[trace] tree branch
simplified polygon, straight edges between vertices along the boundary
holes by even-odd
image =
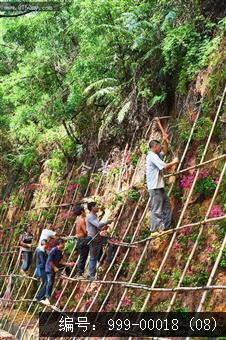
[[[28,14],[32,12],[35,12],[35,10],[29,10],[31,11],[22,12],[24,13],[10,14],[12,15],[4,14],[0,14],[0,18],[4,18],[7,17],[5,18],[17,17],[22,16]]]

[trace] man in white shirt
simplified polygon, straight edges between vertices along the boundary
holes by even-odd
[[[163,170],[168,169],[179,162],[177,156],[171,163],[164,163],[163,158],[168,152],[168,136],[165,132],[163,135],[164,147],[164,152],[161,151],[161,143],[156,140],[152,140],[149,145],[150,151],[147,156],[146,161],[146,175],[147,185],[149,193],[151,200],[151,232],[155,232],[161,227],[164,231],[170,228],[172,217],[172,212],[169,199],[167,193],[165,192],[164,185]]]
[[[51,223],[47,223],[45,228],[42,231],[39,239],[38,246],[39,247],[41,246],[41,242],[42,240],[46,240],[47,242],[47,244],[50,243],[51,239],[56,239],[56,232],[51,229],[53,229],[53,225]],[[47,247],[48,250],[48,245]]]

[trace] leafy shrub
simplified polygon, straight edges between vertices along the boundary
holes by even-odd
[[[65,253],[68,255],[70,255],[75,248],[76,242],[76,240],[67,240],[67,242],[65,246]]]
[[[225,269],[226,267],[226,251],[224,248],[222,256],[220,263],[220,267]]]
[[[78,181],[76,181],[79,186],[81,186],[82,189],[85,189],[87,187],[88,183],[88,178],[85,176],[81,176],[76,180]]]
[[[141,194],[139,190],[136,188],[132,188],[134,189],[130,189],[128,193],[128,197],[131,202],[135,202],[136,201],[140,198]]]
[[[195,191],[199,193],[205,197],[207,197],[211,196],[214,191],[216,187],[216,184],[213,179],[209,176],[205,178],[204,179],[200,178],[197,180],[195,188]]]
[[[209,134],[213,123],[211,119],[208,117],[202,117],[198,119],[196,126],[194,130],[193,139],[198,140],[196,141],[201,141],[205,139]]]
[[[187,142],[189,138],[190,134],[190,130],[189,128],[191,124],[191,123],[188,116],[186,115],[182,117],[179,122],[178,125],[179,140],[183,142]]]

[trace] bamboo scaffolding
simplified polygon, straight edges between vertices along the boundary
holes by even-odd
[[[207,295],[207,291],[213,289],[225,289],[225,286],[215,286],[211,285],[213,277],[214,277],[215,273],[213,275],[210,282],[208,281],[207,285],[203,287],[186,287],[164,288],[160,288],[153,286],[153,284],[149,287],[144,285],[140,285],[132,282],[135,276],[136,270],[135,270],[129,282],[114,281],[109,281],[105,280],[105,278],[109,272],[105,275],[103,280],[97,280],[93,283],[100,283],[100,288],[95,296],[93,302],[92,300],[92,305],[93,305],[98,296],[103,284],[110,284],[111,286],[108,296],[110,295],[112,289],[114,284],[119,284],[128,289],[132,288],[139,289],[144,289],[149,291],[148,295],[153,291],[169,291],[175,294],[180,291],[197,290],[204,290],[203,295]],[[184,169],[180,170],[180,163],[178,167],[177,172],[170,174],[166,175],[165,177],[175,176],[190,170],[198,169],[198,174],[200,167],[204,166],[212,162],[225,158],[225,155],[217,157],[203,163],[207,149],[207,145],[209,144],[217,120],[215,116],[215,119],[211,131],[210,135],[207,141],[207,144],[204,150],[200,164]],[[218,218],[214,218],[210,219],[206,218],[202,221],[201,221],[187,225],[181,226],[178,222],[176,229],[173,229],[166,232],[161,233],[158,237],[173,233],[173,238],[175,239],[177,232],[189,226],[196,226],[201,225],[200,231],[202,230],[205,224],[224,219],[226,215]],[[145,242],[145,247],[139,260],[136,269],[140,266],[143,257],[152,238],[151,237],[140,241],[131,242],[131,244],[137,244]],[[58,280],[63,279],[69,281],[88,283],[88,286],[92,284],[87,280],[79,280],[72,278],[63,277]],[[44,209],[55,207],[57,206],[59,208],[63,206],[73,206],[74,203],[66,203],[66,205],[58,205],[54,206],[44,207]],[[194,184],[190,191],[189,195],[185,204],[189,202],[194,186]],[[143,220],[140,220],[136,228],[134,238],[139,229],[139,223],[141,224]],[[183,215],[187,207],[182,210],[180,217],[180,222],[182,221]],[[83,294],[76,309],[78,309],[85,295]],[[34,300],[24,299],[23,301],[30,302],[30,308]],[[73,296],[72,292],[67,301],[66,306],[69,302]],[[164,257],[159,270],[163,269],[163,262],[166,257]],[[60,300],[60,297],[56,302],[55,306],[50,306],[54,309]],[[13,301],[17,302],[20,300],[7,300],[8,302]],[[10,330],[15,319],[15,316],[12,322],[10,328]],[[218,106],[218,110],[217,114],[219,115],[220,109]],[[30,287],[25,294],[24,297],[26,297]],[[158,270],[156,277],[161,273]],[[99,183],[97,191],[98,192],[100,185],[100,181]],[[122,263],[124,263],[126,257],[124,257]],[[197,173],[194,181],[195,182],[197,178]],[[87,187],[85,195],[87,194],[88,190]],[[72,233],[74,226],[73,224],[71,232]],[[217,263],[215,270],[216,272],[218,264]],[[190,136],[190,141],[192,138],[192,133]],[[13,275],[19,277],[23,275]],[[184,152],[183,155],[185,157],[186,152]],[[57,213],[54,218],[57,219]],[[112,262],[115,262],[116,256]],[[11,275],[5,275],[6,278]],[[91,305],[88,311],[93,307]],[[156,283],[158,278],[155,277]],[[223,94],[225,97],[225,89]],[[146,214],[144,209],[144,213],[142,216]],[[127,249],[127,253],[129,253],[129,249]],[[135,168],[134,175],[136,170],[138,168]],[[11,252],[3,252],[2,253],[9,253]],[[120,268],[117,272],[118,273],[120,272]],[[69,257],[72,256],[73,251]],[[119,250],[120,246],[116,249]],[[74,292],[75,288],[71,291]],[[21,306],[17,309],[20,310]],[[222,100],[220,104],[222,106]],[[103,178],[101,175],[101,181]],[[89,184],[91,180],[91,176],[89,182]],[[132,237],[132,241],[135,239]],[[225,245],[225,239],[224,241],[224,247]],[[223,247],[221,247],[221,248],[223,252]],[[0,277],[4,277],[1,274]],[[64,291],[67,289],[64,287]],[[107,300],[106,297],[104,303]],[[33,209],[35,208],[31,208],[30,211]],[[22,300],[19,302],[23,303]],[[196,116],[196,121],[198,119]],[[189,143],[185,146],[187,147]],[[145,303],[147,299],[146,296]],[[32,332],[31,336],[34,334]],[[64,226],[65,228],[66,222]],[[31,285],[32,279],[30,283]],[[103,307],[103,303],[101,307]],[[182,166],[182,160],[181,163]],[[123,173],[123,171],[120,172]],[[13,253],[17,252],[12,252]]]
[[[210,143],[213,133],[215,127],[221,110],[223,104],[226,91],[226,87],[225,87],[218,107],[212,126],[202,155],[200,163],[202,163],[203,162]],[[154,288],[156,284],[160,274],[167,259],[176,237],[176,233],[174,233],[171,240],[167,250],[159,268],[157,274],[156,272],[155,278],[152,284],[152,288]],[[184,206],[180,216],[177,224],[176,229],[180,226],[182,220],[193,192],[199,173],[199,169],[198,169],[188,195]],[[148,302],[150,298],[150,291],[147,296],[141,309],[141,312],[145,309]]]
[[[218,182],[214,194],[212,198],[205,216],[204,223],[202,223],[199,233],[196,239],[191,252],[189,256],[184,269],[181,276],[180,277],[177,287],[180,287],[183,281],[194,254],[198,246],[198,244],[204,229],[204,224],[208,218],[209,216],[219,190],[225,173],[226,167],[226,163],[225,163]],[[171,300],[168,308],[167,311],[168,313],[170,311],[176,299],[177,295],[177,293],[175,293],[172,298]],[[226,216],[226,215],[224,216],[225,218]]]
[[[223,251],[225,250],[226,242],[226,235],[225,235],[224,239],[220,248],[218,255],[211,272],[206,286],[211,285],[215,275],[218,268],[218,266],[222,257]],[[207,296],[207,294],[205,291],[202,296],[201,300],[197,309],[197,312],[201,312]]]
[[[18,290],[18,292],[16,296],[16,299],[18,299],[20,292],[22,289],[24,283],[24,279],[23,279],[21,284]],[[13,304],[5,320],[4,326],[5,326],[11,313],[13,309],[14,305]],[[21,307],[21,305],[20,305],[17,312],[14,317],[9,327],[10,330],[16,317]],[[25,290],[24,298],[26,297],[27,293],[28,293],[31,286],[32,281],[31,281],[28,286],[26,292]],[[67,182],[68,184],[70,180],[73,172],[73,166],[72,169],[68,178]],[[66,192],[66,187],[65,185],[65,189],[63,194],[61,198],[61,202],[63,202],[64,196]],[[38,223],[41,217],[41,211],[40,211],[37,223],[37,227],[38,225]],[[54,199],[56,195],[56,194],[52,197],[52,203]],[[46,221],[44,222],[43,228],[45,227]],[[56,216],[54,219],[54,223],[56,218]],[[59,210],[58,208],[57,212],[57,214]],[[34,271],[33,275],[33,277],[35,273]],[[29,213],[31,211],[30,209]],[[41,287],[41,284],[40,285]],[[15,286],[16,288],[16,285]],[[12,295],[12,292],[11,293]]]
[[[86,190],[86,194],[88,192],[88,188],[91,182],[91,178],[94,172],[95,166],[96,168],[96,162],[95,164],[92,171],[88,185]],[[73,249],[69,257],[69,259],[70,259],[75,249],[76,245],[73,248]],[[29,324],[30,320],[29,320],[26,327],[25,326],[24,332],[25,332]],[[71,272],[70,276],[73,275],[75,268],[75,266]],[[53,294],[56,288],[59,283],[59,279],[55,286],[55,288],[53,292]],[[55,305],[56,306],[60,299],[58,299]],[[31,315],[34,315],[36,311],[36,309],[33,314]],[[37,326],[37,323],[34,328],[34,330]],[[44,311],[45,311],[47,307],[45,307]],[[75,224],[75,222],[73,225],[74,228]],[[31,339],[31,337],[33,333],[32,333],[30,337]],[[66,288],[65,286],[64,291]],[[25,317],[24,318],[25,320]]]
[[[26,318],[26,317],[30,310],[31,306],[30,305],[21,323],[21,325],[22,325]],[[76,190],[73,195],[72,199],[73,203],[75,199],[78,191],[78,187],[77,186]],[[56,213],[55,216],[54,221],[56,220],[59,212],[59,208],[58,208]],[[71,233],[74,231],[75,223],[74,221],[71,231]],[[65,220],[63,227],[63,232],[64,230],[66,225],[66,221]],[[38,307],[34,310],[34,311],[32,315],[33,316],[34,316],[36,312]],[[37,292],[36,290],[36,296],[38,292],[40,288],[40,287],[39,285]],[[65,184],[65,190],[64,190],[66,193],[66,186]],[[29,319],[27,326],[28,326],[30,321]],[[73,173],[73,169],[72,167],[72,172],[70,173]],[[94,169],[96,165],[96,164],[95,162]],[[68,180],[67,184],[67,186],[69,182]],[[71,206],[70,208],[69,212],[71,210]],[[26,329],[26,327],[24,331],[25,333]],[[83,168],[82,166],[81,169]]]

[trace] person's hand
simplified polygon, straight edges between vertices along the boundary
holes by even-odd
[[[179,158],[177,157],[176,156],[173,160],[174,163],[179,163]]]
[[[168,143],[169,139],[169,134],[165,133],[163,135],[163,141],[167,141]]]
[[[100,232],[100,236],[105,237],[109,234],[108,233],[107,230],[104,230]]]
[[[54,271],[56,274],[59,270],[57,267],[54,267]]]
[[[114,222],[114,219],[110,219],[108,222],[108,224],[110,224]]]
[[[71,267],[73,267],[75,264],[75,262],[70,262],[67,264]]]

